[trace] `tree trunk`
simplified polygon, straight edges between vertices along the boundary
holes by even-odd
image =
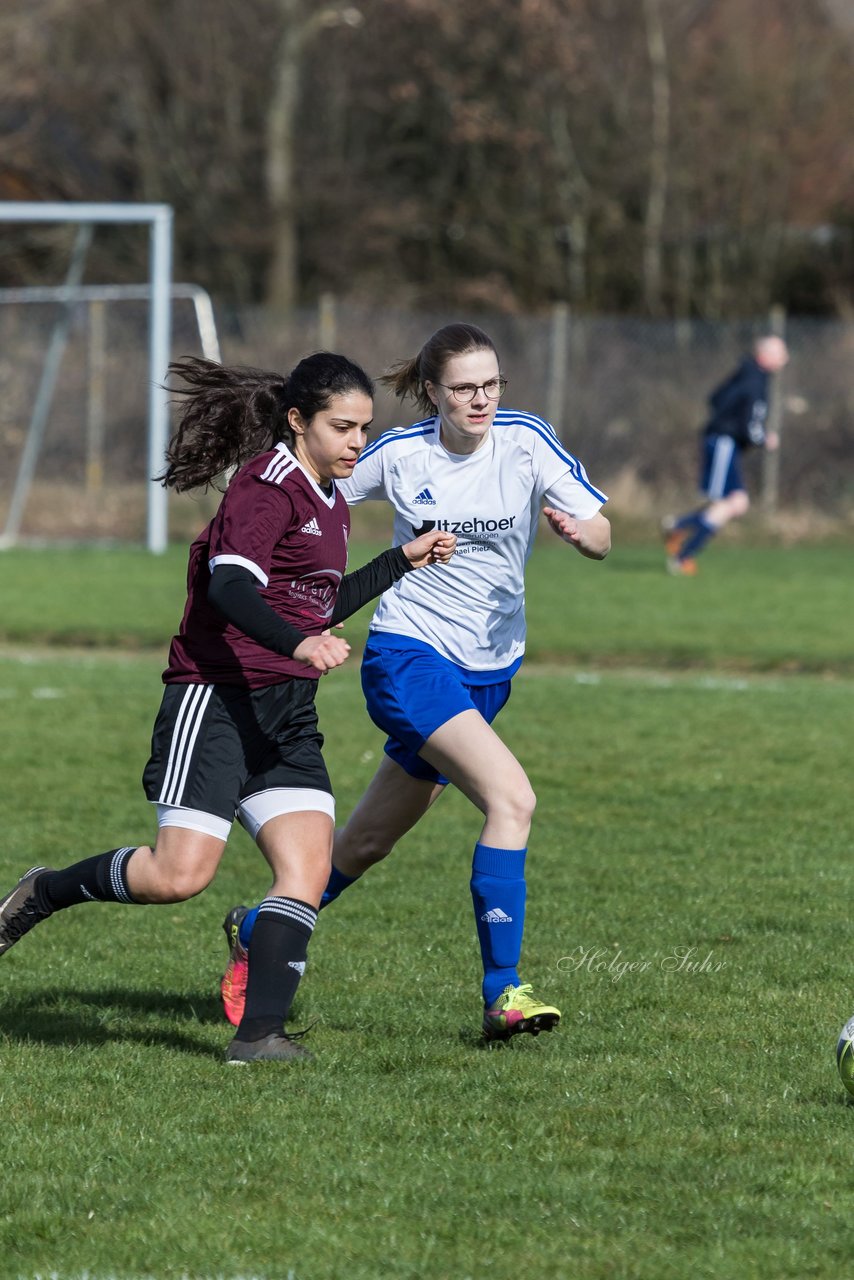
[[[273,86],[267,118],[265,175],[269,207],[272,254],[267,283],[267,300],[271,306],[285,311],[296,304],[298,292],[297,221],[294,174],[295,168],[295,122],[299,99],[301,76],[301,57],[304,44],[304,22],[300,0],[279,0],[283,26],[275,61]]]
[[[652,111],[648,194],[644,225],[643,278],[646,308],[652,316],[661,312],[662,275],[662,243],[668,184],[668,160],[670,129],[670,90],[667,62],[667,53],[661,16],[660,0],[644,0],[644,12],[651,76]]]
[[[590,199],[590,187],[581,169],[569,129],[568,110],[565,104],[551,108],[550,117],[550,131],[558,174],[557,191],[563,216],[568,258],[567,273],[567,290],[570,303],[575,307],[582,305],[586,299],[588,286],[587,269],[588,238],[587,234]]]
[[[296,159],[296,122],[300,99],[304,53],[308,45],[319,33],[339,25],[357,26],[364,20],[361,12],[350,3],[332,4],[316,8],[312,0],[278,0],[282,29],[275,60],[272,91],[267,117],[265,174],[271,226],[272,255],[267,284],[267,301],[273,307],[290,310],[298,301],[299,265],[297,187],[295,179]]]

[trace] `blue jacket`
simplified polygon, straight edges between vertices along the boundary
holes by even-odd
[[[752,356],[747,356],[733,374],[713,391],[709,397],[711,415],[704,429],[705,436],[722,435],[731,437],[740,448],[763,445],[765,441],[765,426],[768,410],[769,374],[763,370]]]

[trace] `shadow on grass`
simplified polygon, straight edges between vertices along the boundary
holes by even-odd
[[[99,1045],[120,1041],[158,1045],[203,1057],[221,1057],[225,1042],[216,1047],[174,1026],[157,1025],[158,1021],[180,1021],[191,1025],[218,1023],[224,1026],[218,1000],[208,993],[194,994],[113,987],[90,991],[54,988],[49,992],[33,993],[6,999],[0,1007],[0,1034],[14,1041],[66,1046]]]
[[[470,1027],[461,1027],[458,1031],[458,1042],[467,1049],[490,1053],[513,1052],[525,1052],[534,1051],[534,1046],[541,1040],[541,1035],[513,1035],[504,1040],[485,1040],[481,1030]]]

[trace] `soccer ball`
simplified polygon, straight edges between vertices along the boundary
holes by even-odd
[[[839,1036],[836,1052],[838,1069],[842,1081],[848,1093],[854,1098],[854,1017],[851,1017],[842,1029]]]

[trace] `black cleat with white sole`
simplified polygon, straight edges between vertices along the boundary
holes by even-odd
[[[37,895],[34,891],[38,878],[51,869],[39,866],[31,869],[22,876],[15,887],[0,902],[0,957],[37,924],[52,914],[51,910],[40,905]]]
[[[310,1060],[314,1057],[307,1049],[285,1034],[273,1033],[256,1041],[242,1041],[234,1038],[227,1047],[225,1055],[226,1062],[230,1064],[245,1064],[261,1061],[285,1061]]]

